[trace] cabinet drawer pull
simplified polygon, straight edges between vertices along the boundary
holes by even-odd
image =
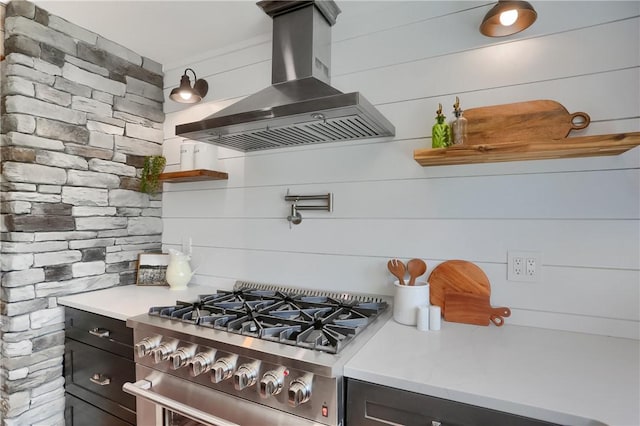
[[[110,336],[110,331],[106,329],[98,328],[92,328],[94,329],[90,329],[89,332],[90,334],[101,338],[105,338]]]
[[[99,373],[95,373],[88,379],[93,383],[102,386],[110,385],[111,379],[107,376]]]

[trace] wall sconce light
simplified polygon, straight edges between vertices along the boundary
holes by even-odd
[[[196,103],[202,100],[206,95],[208,91],[208,83],[203,79],[197,79],[195,72],[191,68],[187,68],[181,78],[180,85],[179,87],[173,89],[170,94],[170,99],[180,103]],[[194,84],[192,89],[190,80],[186,73],[189,71],[193,72]]]
[[[537,13],[529,2],[525,1],[520,1],[500,0],[493,8],[488,11],[484,18],[480,27],[480,32],[484,35],[490,37],[499,37],[511,35],[522,31],[532,25],[537,18]]]

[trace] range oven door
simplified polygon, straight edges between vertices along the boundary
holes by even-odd
[[[147,426],[231,426],[262,425],[321,426],[321,424],[253,402],[241,399],[171,375],[136,364],[136,382],[123,384],[123,391],[136,396],[137,424]]]
[[[139,424],[159,426],[238,426],[236,424],[214,416],[206,412],[197,409],[157,393],[152,390],[153,384],[151,381],[143,379],[132,383],[124,383],[123,390],[131,394],[136,396],[138,405],[137,422]]]

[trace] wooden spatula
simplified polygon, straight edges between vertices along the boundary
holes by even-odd
[[[390,259],[387,264],[389,272],[396,277],[397,277],[400,285],[405,285],[404,279],[405,271],[406,273],[406,268],[403,262],[397,259]]]
[[[446,321],[478,325],[488,326],[490,321],[497,326],[502,326],[504,323],[504,317],[509,317],[511,313],[510,309],[505,307],[499,307],[491,308],[490,303],[489,296],[460,293],[447,293],[445,296],[445,306],[444,317]]]
[[[409,273],[410,277],[409,285],[411,286],[415,285],[416,279],[425,273],[427,269],[427,265],[423,260],[419,259],[410,259],[407,264],[407,272]]]

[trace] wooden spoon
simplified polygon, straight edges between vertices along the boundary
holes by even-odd
[[[404,278],[406,268],[402,261],[396,259],[392,259],[388,261],[388,268],[391,273],[396,277],[397,277],[400,285],[405,285]]]
[[[409,286],[414,286],[417,278],[422,275],[426,272],[427,266],[423,260],[419,259],[411,259],[407,264],[407,270],[410,276]]]

